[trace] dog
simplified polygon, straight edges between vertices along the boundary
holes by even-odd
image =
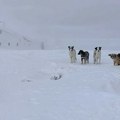
[[[101,61],[101,51],[102,47],[95,47],[93,55],[94,63],[94,64],[98,64],[99,63],[100,65]]]
[[[76,49],[75,51],[74,46],[68,46],[69,52],[70,61],[71,63],[75,63],[77,59],[76,56]]]
[[[115,66],[116,65],[120,65],[120,53],[116,54],[108,54],[108,56],[110,56],[113,60],[113,65]]]
[[[81,64],[84,64],[89,63],[89,52],[87,51],[80,50],[78,53],[78,55],[81,55]]]

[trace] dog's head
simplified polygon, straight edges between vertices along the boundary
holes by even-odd
[[[83,50],[80,50],[78,53],[78,55],[81,55],[83,52]]]
[[[102,48],[103,47],[95,47],[95,51],[100,52]]]
[[[109,56],[113,59],[115,59],[117,56],[117,54],[111,53],[113,54],[108,54],[108,56]]]
[[[69,51],[73,51],[74,50],[74,46],[68,46]]]
[[[103,48],[101,47],[95,47],[96,48],[94,49],[99,51]]]
[[[119,53],[117,55],[120,59],[120,53]]]

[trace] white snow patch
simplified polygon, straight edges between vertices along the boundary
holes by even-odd
[[[80,59],[78,55],[77,58],[78,62],[74,64],[70,64],[68,55],[67,51],[42,51],[38,50],[24,51],[17,51],[19,50],[13,51],[2,51],[1,49],[0,54],[0,67],[1,65],[0,74],[1,77],[0,82],[0,120],[119,120],[120,118],[120,66],[113,66],[112,60],[109,58],[108,53],[111,53],[111,51],[102,51],[102,63],[97,65],[93,64],[92,51],[90,51],[90,64],[82,65],[80,63]],[[63,76],[58,80],[51,80],[51,76],[55,76],[59,77],[59,74]]]

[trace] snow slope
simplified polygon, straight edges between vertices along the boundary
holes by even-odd
[[[10,51],[0,50],[0,67],[1,65],[0,74],[0,116],[0,120],[120,120],[120,75],[120,66],[113,66],[112,60],[108,57],[108,53],[114,52],[116,51],[102,51],[102,63],[94,66],[92,56],[92,51],[90,51],[90,64],[85,65],[81,65],[79,56],[77,56],[77,63],[73,64],[69,63],[68,50],[60,51],[55,50],[47,51],[34,50],[28,51],[16,51]],[[58,80],[51,79],[55,76],[59,76],[59,73],[62,77]]]

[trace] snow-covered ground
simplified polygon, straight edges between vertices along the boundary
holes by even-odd
[[[92,51],[90,51],[90,64],[82,65],[80,63],[80,58],[81,57],[77,56],[77,63],[73,64],[69,63],[68,50],[50,50],[46,51],[34,50],[11,50],[9,51],[5,50],[1,50],[0,53],[0,114],[0,120],[120,120],[120,66],[113,66],[112,60],[109,58],[108,53],[111,53],[115,51],[108,51],[102,50],[102,63],[97,65],[93,64]],[[61,78],[57,80],[52,79],[54,76],[59,77],[61,74]]]

